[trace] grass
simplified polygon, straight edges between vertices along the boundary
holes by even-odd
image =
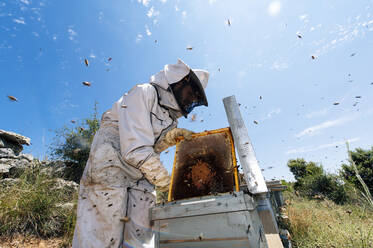
[[[77,194],[69,188],[58,189],[54,189],[55,184],[55,180],[40,172],[40,166],[36,165],[34,168],[26,170],[15,184],[9,187],[0,186],[0,237],[10,237],[20,234],[25,236],[29,235],[43,238],[60,237],[64,237],[63,246],[67,247],[71,242],[72,235],[75,222],[75,208],[71,209],[61,206],[62,204],[73,201],[76,202]]]
[[[373,247],[373,209],[353,204],[338,205],[329,200],[310,200],[306,198],[300,197],[291,192],[285,192],[285,197],[287,203],[286,208],[286,215],[290,218],[284,224],[289,230],[292,236],[293,247],[311,248],[320,247],[324,248],[331,247],[339,247],[368,248]]]

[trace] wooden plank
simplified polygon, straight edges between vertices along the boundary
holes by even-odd
[[[203,242],[220,241],[224,241],[241,240],[248,241],[248,238],[246,237],[233,237],[231,238],[213,238],[207,239],[203,238],[199,239],[191,239],[173,240],[164,240],[160,241],[160,244],[176,243],[193,242]]]
[[[179,243],[161,244],[160,247],[163,248],[212,248],[210,247],[217,248],[228,248],[226,247],[233,248],[246,248],[250,247],[251,248],[253,246],[250,246],[247,240],[231,240],[227,241],[220,241],[200,242],[189,242]],[[253,247],[256,248],[258,247]]]
[[[249,210],[254,210],[254,203],[252,200],[245,203],[245,200],[243,192],[234,192],[231,194],[227,194],[214,197],[209,196],[179,201],[168,203],[163,206],[157,206],[152,209],[151,215],[153,220],[176,218],[192,216],[201,215],[232,212],[236,211]]]
[[[280,237],[279,234],[265,234],[265,235],[268,245],[269,248],[283,248],[283,245]]]
[[[231,97],[224,98],[223,101],[226,113],[231,130],[234,140],[235,146],[238,152],[240,163],[242,167],[244,173],[244,177],[247,184],[248,190],[253,194],[265,193],[269,191],[268,190],[263,176],[254,152],[254,150],[249,137],[248,132],[240,112],[239,107],[234,96],[229,96]]]

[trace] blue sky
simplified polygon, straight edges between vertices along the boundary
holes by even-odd
[[[71,120],[80,120],[92,114],[95,99],[99,102],[99,113],[106,111],[118,98],[135,84],[147,82],[150,76],[163,68],[164,64],[175,63],[179,57],[192,67],[205,69],[211,72],[207,93],[209,107],[195,109],[196,121],[182,119],[179,126],[198,131],[220,128],[228,126],[221,98],[234,94],[239,102],[261,167],[266,178],[292,178],[286,166],[287,159],[300,157],[320,163],[329,171],[335,172],[346,157],[345,141],[349,140],[352,147],[370,148],[373,144],[373,133],[371,127],[373,120],[373,71],[372,66],[373,44],[373,1],[342,1],[338,0],[322,1],[259,1],[187,0],[183,1],[159,0],[101,0],[63,1],[9,0],[0,2],[0,128],[23,134],[31,138],[33,144],[23,150],[41,158],[45,155],[54,135],[53,131],[65,125],[72,126]],[[161,155],[166,167],[170,170],[172,161],[172,148],[170,153]],[[16,96],[19,102],[11,102],[6,95]],[[91,81],[91,87],[82,86],[82,81]],[[84,65],[84,58],[89,59],[89,68]],[[188,45],[194,49],[187,50]]]

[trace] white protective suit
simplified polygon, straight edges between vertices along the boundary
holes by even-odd
[[[168,188],[170,178],[167,171],[160,161],[160,152],[172,145],[165,140],[166,133],[177,127],[177,118],[182,116],[172,92],[167,91],[169,84],[177,82],[189,73],[190,68],[179,59],[177,64],[166,65],[163,70],[151,77],[150,83],[137,85],[115,102],[112,108],[103,114],[100,127],[93,140],[89,157],[80,184],[79,197],[77,211],[77,218],[72,248],[142,247],[152,239],[152,232],[149,217],[149,210],[155,204],[154,185],[164,190]],[[202,70],[193,70],[200,80],[203,87],[206,87],[209,74]]]

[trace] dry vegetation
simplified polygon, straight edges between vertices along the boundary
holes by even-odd
[[[291,233],[292,237],[293,246],[297,247],[308,248],[323,247],[321,248],[338,247],[368,248],[373,247],[373,210],[366,207],[369,205],[352,204],[338,205],[328,199],[320,200],[310,200],[306,198],[300,197],[291,192],[285,192],[286,204],[286,213],[289,218],[286,224]]]
[[[0,185],[0,238],[2,241],[1,247],[8,247],[12,244],[18,243],[20,244],[12,247],[32,247],[31,242],[38,243],[33,238],[45,239],[58,238],[59,247],[68,247],[71,242],[75,220],[75,208],[70,208],[63,205],[71,201],[76,202],[77,194],[72,190],[68,188],[56,188],[55,180],[47,175],[40,172],[40,167],[37,166],[31,169],[27,169],[13,185],[8,186]],[[30,245],[21,245],[25,242]],[[20,239],[20,235],[24,238]]]

